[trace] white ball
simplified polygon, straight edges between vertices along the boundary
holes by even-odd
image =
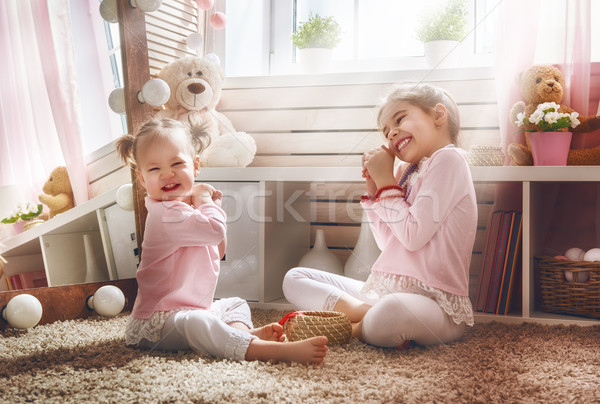
[[[21,294],[14,297],[9,301],[4,310],[3,315],[7,322],[13,327],[23,329],[32,328],[38,324],[42,316],[42,306],[39,300],[35,297],[29,294]]]
[[[116,0],[102,0],[102,1],[99,7],[99,12],[102,18],[109,23],[118,23],[117,5]]]
[[[221,62],[219,57],[217,54],[213,53],[210,53],[205,56],[206,58],[207,59],[213,62],[218,65],[220,65]]]
[[[191,49],[194,50],[198,51],[202,50],[203,43],[204,41],[202,35],[199,33],[193,33],[189,35],[188,36],[186,40],[186,46]]]
[[[107,317],[111,317],[115,316],[121,312],[125,305],[125,297],[122,291],[118,287],[111,285],[106,285],[99,288],[93,296],[89,298],[88,305],[100,315]]]
[[[124,184],[117,190],[116,195],[116,201],[119,207],[124,210],[129,211],[134,211],[133,188],[132,184]]]
[[[154,78],[147,81],[143,86],[141,92],[141,101],[149,104],[155,107],[160,107],[168,101],[170,97],[170,89],[168,85],[163,79]],[[138,95],[138,99],[140,98]]]
[[[112,111],[118,114],[125,114],[126,112],[125,100],[124,89],[122,88],[117,88],[110,93],[108,100],[109,105]]]
[[[584,252],[581,248],[574,247],[567,250],[564,254],[567,258],[568,259],[572,261],[582,261],[585,254],[585,250]]]
[[[600,261],[600,248],[592,248],[586,252],[583,258],[583,261]]]
[[[139,7],[142,11],[147,12],[152,12],[158,10],[162,4],[162,0],[135,0],[135,6]]]

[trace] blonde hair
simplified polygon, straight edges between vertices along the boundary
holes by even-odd
[[[210,136],[205,126],[198,125],[194,125],[171,119],[158,119],[152,118],[145,122],[135,136],[128,134],[123,136],[116,141],[115,145],[117,152],[120,157],[130,168],[135,169],[138,161],[139,142],[144,139],[148,140],[152,140],[156,138],[167,138],[172,135],[174,131],[181,130],[186,135],[189,140],[193,156],[201,154],[210,144]]]
[[[406,102],[419,108],[428,113],[432,112],[437,104],[442,104],[446,108],[448,115],[448,124],[451,140],[455,145],[457,144],[460,130],[460,119],[457,105],[450,94],[445,90],[427,83],[402,83],[395,86],[388,94],[380,105],[377,117],[377,124],[381,130],[382,112],[385,106],[393,102]]]

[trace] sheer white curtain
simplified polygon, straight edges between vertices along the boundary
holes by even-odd
[[[15,184],[21,187],[29,202],[37,202],[37,196],[52,169],[59,165],[67,165],[76,203],[80,203],[88,199],[86,168],[83,159],[79,100],[77,82],[73,60],[68,0],[1,0],[0,5],[0,76],[3,80],[0,91],[0,185]]]
[[[534,64],[557,64],[565,76],[566,90],[562,103],[576,110],[583,116],[596,111],[590,111],[591,29],[591,0],[503,0],[498,8],[498,28],[495,41],[495,61],[500,129],[504,147],[513,142],[523,142],[522,136],[508,118],[508,114],[513,104],[522,99],[517,80],[518,74]],[[574,137],[574,147],[582,147],[581,137]]]
[[[566,91],[561,103],[574,109],[582,115],[594,115],[597,109],[600,88],[591,86],[591,0],[503,0],[499,6],[495,56],[496,78],[502,145],[505,151],[508,144],[515,142],[523,143],[522,133],[509,121],[508,114],[513,104],[522,99],[517,82],[518,74],[534,64],[553,64],[560,68],[565,78]],[[586,249],[600,246],[600,188],[597,184],[557,183],[538,184],[536,192],[541,193],[536,199],[545,202],[539,206],[532,207],[532,214],[537,217],[534,244],[535,254],[559,255],[571,247]],[[521,209],[521,185],[506,184],[497,188],[495,209]],[[600,143],[600,131],[588,134],[573,135],[572,148],[592,147]],[[511,164],[509,157],[506,164]],[[594,89],[590,95],[590,88]]]

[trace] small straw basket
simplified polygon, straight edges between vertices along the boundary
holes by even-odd
[[[574,261],[557,259],[549,256],[537,256],[535,260],[542,300],[542,308],[545,312],[568,314],[594,318],[600,318],[600,262]]]
[[[284,328],[284,333],[289,341],[298,341],[317,336],[327,336],[329,345],[345,344],[350,340],[352,331],[351,323],[345,313],[330,311],[306,311],[304,312],[296,311],[288,314],[279,322]]]

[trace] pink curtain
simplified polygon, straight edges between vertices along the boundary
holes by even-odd
[[[20,186],[29,202],[37,202],[37,197],[42,191],[42,187],[52,169],[59,165],[67,165],[76,203],[88,200],[86,168],[83,159],[78,91],[72,52],[68,0],[2,0],[0,4],[0,72],[3,82],[0,88],[0,185],[15,184]]]
[[[553,64],[558,66],[564,74],[567,89],[562,103],[576,110],[582,115],[595,114],[599,95],[597,90],[590,94],[591,80],[591,0],[504,0],[499,4],[496,43],[496,78],[502,145],[505,151],[508,144],[515,142],[523,144],[523,136],[507,117],[513,104],[522,99],[517,82],[518,74],[534,64]],[[600,188],[594,184],[562,183],[540,183],[534,192],[540,192],[543,205],[532,207],[532,214],[536,219],[535,237],[533,241],[534,255],[546,254],[559,255],[572,246],[586,250],[593,247],[600,247]],[[518,209],[521,205],[521,184],[498,187],[495,209]],[[574,136],[572,148],[590,147],[600,144],[598,130],[594,133]],[[505,164],[512,164],[508,157]]]

